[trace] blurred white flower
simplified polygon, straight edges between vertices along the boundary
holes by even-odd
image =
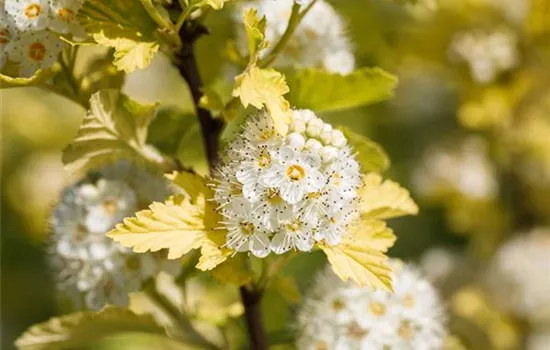
[[[8,59],[10,51],[13,46],[13,41],[18,37],[18,32],[12,19],[6,12],[4,8],[3,3],[0,3],[2,6],[0,9],[0,70]]]
[[[50,67],[54,64],[63,47],[64,43],[59,39],[57,35],[47,31],[40,31],[36,32],[31,32],[23,33],[12,43],[12,47],[9,56],[10,59],[18,63],[19,67],[19,76],[26,77],[32,76],[37,70]]]
[[[79,34],[83,31],[77,20],[76,15],[78,11],[82,6],[84,1],[82,0],[49,0],[49,3],[51,15],[51,20],[49,27],[54,31],[65,34],[70,33]]]
[[[421,164],[413,173],[413,185],[419,193],[427,197],[435,197],[450,192],[458,193],[470,199],[478,200],[492,198],[497,193],[497,182],[495,178],[495,172],[488,158],[484,140],[476,137],[469,137],[453,148],[445,147],[430,149],[425,155]]]
[[[36,31],[45,29],[48,25],[50,20],[49,13],[49,7],[48,0],[8,0],[3,4],[7,13],[10,15],[16,27],[21,31]]]
[[[486,285],[494,297],[498,305],[520,317],[534,323],[550,321],[550,228],[538,228],[526,234],[522,234],[512,239],[500,248],[489,267],[486,274]]]
[[[457,33],[452,41],[449,53],[452,60],[460,62],[467,62],[474,80],[480,83],[489,83],[496,79],[499,74],[514,68],[518,64],[519,56],[517,38],[514,32],[503,28],[489,31],[477,30]]]
[[[394,293],[379,290],[373,291],[369,288],[362,288],[350,283],[344,283],[328,269],[318,276],[310,293],[298,313],[298,330],[299,334],[297,342],[298,349],[361,349],[376,350],[391,349],[395,350],[406,349],[417,349],[422,350],[441,349],[446,335],[444,314],[439,297],[435,289],[418,272],[413,266],[404,264],[394,259],[390,264],[394,270],[392,274]]]
[[[323,68],[330,72],[346,74],[354,70],[355,62],[351,47],[346,37],[344,22],[332,7],[332,6],[323,0],[318,0],[304,17],[293,35],[274,64],[280,66],[298,66]],[[281,38],[285,31],[290,17],[294,0],[255,0],[242,6],[236,17],[237,23],[241,23],[242,15],[246,9],[253,8],[257,9],[260,16],[267,16],[266,38],[272,46]],[[244,31],[239,31],[241,46],[246,47],[246,40]],[[297,1],[301,6],[302,10],[309,5],[310,1]]]
[[[330,245],[337,245],[345,232],[346,225],[353,219],[356,212],[357,189],[360,184],[360,168],[343,134],[321,120],[308,110],[294,110],[289,135],[282,137],[276,133],[269,115],[262,113],[246,122],[241,133],[228,148],[224,164],[217,169],[215,189],[215,199],[224,218],[223,226],[229,231],[226,246],[241,252],[248,251],[257,256],[263,257],[269,254],[269,249],[277,254],[282,254],[291,249],[310,251],[315,241],[325,240]]]
[[[80,308],[99,309],[109,303],[124,306],[128,304],[128,293],[139,290],[143,282],[157,274],[164,266],[160,254],[135,254],[106,237],[106,233],[125,218],[144,208],[153,201],[164,199],[169,193],[166,183],[160,175],[156,176],[124,162],[105,167],[85,181],[75,184],[65,190],[51,217],[52,232],[50,250],[51,263],[56,274],[57,288],[71,298],[75,307]],[[148,179],[135,187],[138,183],[126,181],[130,175],[136,179]],[[155,192],[143,191],[146,187],[152,188]]]

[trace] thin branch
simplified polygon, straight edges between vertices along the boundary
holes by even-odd
[[[264,327],[263,326],[263,322],[261,310],[261,300],[264,292],[255,290],[249,290],[245,285],[240,288],[241,299],[245,310],[245,317],[249,334],[250,347],[255,350],[263,350],[268,349],[267,339]]]
[[[217,163],[219,147],[219,136],[221,132],[223,124],[220,120],[214,118],[208,110],[200,107],[199,102],[204,93],[202,92],[203,86],[199,73],[194,52],[194,42],[202,35],[206,33],[206,29],[203,26],[186,23],[180,32],[180,35],[183,45],[180,51],[176,53],[176,57],[177,61],[176,66],[189,87],[196,109],[200,124],[211,173]]]
[[[259,66],[263,68],[267,67],[272,64],[285,47],[299,25],[299,24],[303,18],[309,11],[316,2],[318,0],[312,0],[308,6],[304,10],[300,12],[301,5],[297,3],[293,4],[292,10],[286,30],[270,52],[265,58],[260,61]]]

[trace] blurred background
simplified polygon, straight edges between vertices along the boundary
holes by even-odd
[[[448,307],[450,328],[467,349],[550,349],[550,31],[550,2],[542,0],[363,0],[338,0],[330,1],[346,21],[358,66],[379,66],[400,78],[394,99],[365,108],[321,115],[331,123],[346,125],[380,143],[393,161],[386,175],[410,189],[421,210],[419,215],[390,222],[399,239],[389,255],[417,262],[440,289]],[[13,341],[28,327],[59,313],[54,294],[53,280],[47,266],[48,217],[63,187],[74,181],[62,168],[61,151],[73,138],[86,111],[81,106],[51,92],[31,87],[2,89],[1,257],[1,326],[3,350],[13,348]],[[150,131],[149,141],[165,152],[176,154],[183,164],[204,172],[206,168],[199,131],[186,85],[166,58],[158,54],[149,68],[129,74],[123,83],[123,91],[141,102],[161,101],[161,110]],[[213,84],[232,69],[219,63],[225,55],[227,33],[235,31],[230,9],[210,15],[206,24],[212,33],[198,42],[198,61],[205,84]],[[307,276],[322,267],[323,257],[315,254],[306,261],[298,257],[284,272],[297,277],[301,290],[308,287]],[[279,295],[266,296],[268,328],[291,322],[290,313],[277,307]],[[203,302],[206,315],[215,302]],[[174,141],[184,131],[183,141]]]

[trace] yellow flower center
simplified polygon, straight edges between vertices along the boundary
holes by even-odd
[[[264,141],[268,140],[274,136],[275,135],[275,131],[272,127],[271,129],[264,130],[259,133],[259,139]]]
[[[339,311],[345,308],[345,303],[339,298],[334,300],[333,299],[332,306],[335,311]]]
[[[118,210],[119,209],[118,204],[116,200],[106,200],[103,202],[103,206],[105,211],[108,215],[113,216]]]
[[[299,220],[293,220],[293,221],[287,224],[286,226],[289,231],[296,232],[301,230],[302,224]]]
[[[379,317],[384,315],[386,313],[386,309],[385,305],[379,302],[373,302],[369,304],[369,309],[372,314]]]
[[[66,8],[62,8],[58,10],[58,16],[60,20],[66,23],[73,22],[75,18],[74,10],[73,12],[71,9]]]
[[[271,163],[271,157],[268,151],[266,150],[262,150],[259,156],[258,161],[258,166],[262,168],[268,167]]]
[[[322,193],[318,191],[316,192],[311,192],[307,194],[307,199],[312,200],[314,200],[320,198],[322,194]]]
[[[406,340],[410,340],[413,338],[414,334],[414,330],[412,325],[410,321],[406,320],[403,320],[400,325],[399,330],[398,328],[398,333],[402,338]]]
[[[317,341],[315,344],[315,349],[318,350],[329,350],[329,348],[326,342],[322,341]]]
[[[266,191],[265,196],[266,196],[269,203],[273,205],[277,205],[281,203],[283,201],[278,190],[274,188],[268,188]]]
[[[368,331],[355,322],[354,322],[349,325],[347,329],[347,333],[349,337],[357,339],[361,339],[362,338],[368,334]]]
[[[414,307],[415,303],[415,299],[414,298],[411,294],[407,294],[403,299],[403,301],[402,302],[405,307],[410,308]]]
[[[299,165],[295,164],[290,166],[286,169],[286,174],[288,178],[289,178],[293,181],[298,181],[304,178],[305,174],[305,170]]]
[[[0,31],[0,44],[6,44],[10,42],[10,33],[7,28],[1,28]]]
[[[42,61],[44,58],[46,53],[46,49],[44,45],[39,42],[35,42],[30,45],[29,49],[28,54],[30,58],[36,61]]]
[[[338,173],[334,173],[331,177],[331,181],[334,186],[339,187],[342,185],[342,176]]]
[[[248,235],[252,235],[254,232],[255,228],[253,223],[246,221],[247,222],[242,222],[240,225],[243,232],[244,233]]]
[[[30,19],[34,19],[39,16],[41,12],[41,8],[39,4],[34,3],[26,7],[25,11],[25,15]]]

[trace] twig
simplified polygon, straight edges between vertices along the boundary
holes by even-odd
[[[245,315],[247,326],[249,333],[250,347],[255,350],[263,350],[268,348],[266,335],[263,324],[261,309],[261,300],[263,296],[263,291],[259,290],[249,290],[245,285],[240,288],[241,299],[245,310]]]

